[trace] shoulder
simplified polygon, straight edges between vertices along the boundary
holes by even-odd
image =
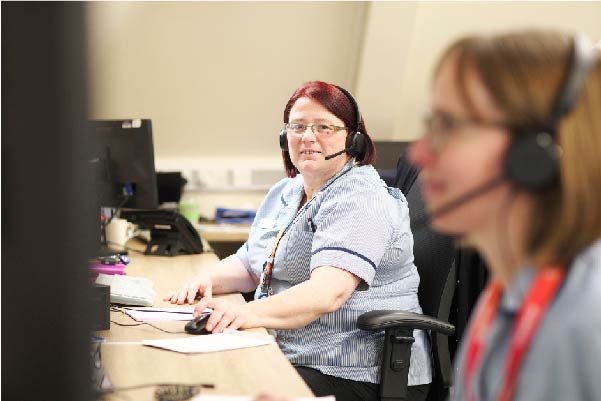
[[[552,327],[548,327],[555,333],[552,337],[558,341],[556,346],[561,346],[567,352],[572,352],[579,349],[583,352],[595,353],[597,358],[601,358],[601,313],[597,310],[601,304],[601,241],[598,241],[583,252],[577,257],[570,267],[564,283],[552,308]],[[584,344],[586,349],[581,349]]]
[[[569,268],[564,286],[565,296],[567,298],[566,303],[579,304],[579,310],[583,312],[594,312],[598,311],[598,305],[601,305],[601,240],[598,240],[586,249],[577,257]],[[601,314],[596,313],[597,323],[601,322]]]
[[[335,182],[329,189],[329,192],[333,194],[356,194],[367,193],[373,196],[385,196],[389,195],[388,188],[375,169],[370,165],[365,165],[363,166],[357,166],[352,168]]]
[[[350,216],[354,216],[358,214],[367,216],[375,222],[383,220],[391,222],[403,221],[408,214],[408,206],[405,198],[397,188],[389,188],[371,165],[353,167],[350,171],[340,178],[324,191],[319,202],[322,213],[328,213],[333,211],[342,212]]]
[[[284,206],[287,205],[290,199],[302,186],[302,178],[298,175],[293,178],[284,178],[279,181],[272,186],[269,190],[266,196],[264,203],[271,204],[279,202],[283,204]]]

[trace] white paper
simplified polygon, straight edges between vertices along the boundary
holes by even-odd
[[[275,343],[275,339],[269,335],[258,333],[237,331],[237,330],[225,329],[224,333],[220,333],[172,339],[150,340],[144,340],[143,344],[149,346],[161,348],[177,352],[186,353],[204,353],[260,346]]]
[[[192,398],[191,401],[252,401],[257,397],[243,396],[235,396],[213,395],[199,395]],[[326,396],[324,397],[302,397],[290,398],[290,401],[311,401],[315,400],[324,401],[335,401],[335,396]]]
[[[172,321],[188,321],[193,319],[194,307],[167,307],[163,308],[146,308],[140,309],[128,308],[124,308],[123,311],[135,320],[141,322]],[[213,309],[206,308],[202,313],[211,313]]]

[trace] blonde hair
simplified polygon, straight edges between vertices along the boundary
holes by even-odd
[[[561,149],[559,165],[559,178],[553,186],[543,191],[534,193],[535,204],[527,248],[537,263],[569,265],[576,256],[601,236],[601,52],[597,51],[597,61],[588,73],[581,93],[577,98],[571,111],[559,121],[556,132],[556,141]],[[512,135],[522,135],[525,128],[545,127],[555,105],[557,93],[571,66],[573,36],[557,31],[528,30],[505,33],[492,36],[473,36],[462,38],[449,47],[439,61],[437,72],[443,62],[452,56],[457,66],[457,79],[463,101],[473,113],[478,114],[466,90],[467,71],[476,71],[497,106],[506,115],[506,123],[511,127],[520,128],[511,130]]]

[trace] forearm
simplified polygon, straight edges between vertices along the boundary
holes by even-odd
[[[351,274],[335,268],[320,269],[322,278],[314,278],[292,287],[287,290],[275,295],[247,303],[244,308],[248,310],[249,321],[245,324],[245,328],[254,327],[263,327],[277,329],[289,329],[303,327],[324,315],[336,311],[345,303],[357,286],[360,280]]]
[[[210,268],[209,272],[213,286],[213,293],[218,294],[240,292],[249,292],[254,290],[258,284],[258,279],[248,271],[240,260],[236,255],[231,255],[226,258],[221,260]]]

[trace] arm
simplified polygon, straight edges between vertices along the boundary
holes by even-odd
[[[349,298],[360,282],[358,277],[344,270],[329,266],[322,266],[313,270],[309,280],[278,294],[242,305],[236,306],[230,305],[219,299],[203,299],[196,308],[198,312],[206,307],[213,308],[214,312],[207,322],[207,330],[221,332],[226,327],[231,329],[261,327],[280,329],[287,329],[303,327],[325,314],[333,312],[340,308]]]
[[[166,294],[163,300],[176,304],[193,303],[198,293],[205,298],[211,298],[213,293],[217,294],[237,292],[248,292],[254,290],[258,283],[258,278],[251,274],[244,266],[241,260],[236,255],[232,255],[220,261],[209,268],[200,272],[179,289]]]

